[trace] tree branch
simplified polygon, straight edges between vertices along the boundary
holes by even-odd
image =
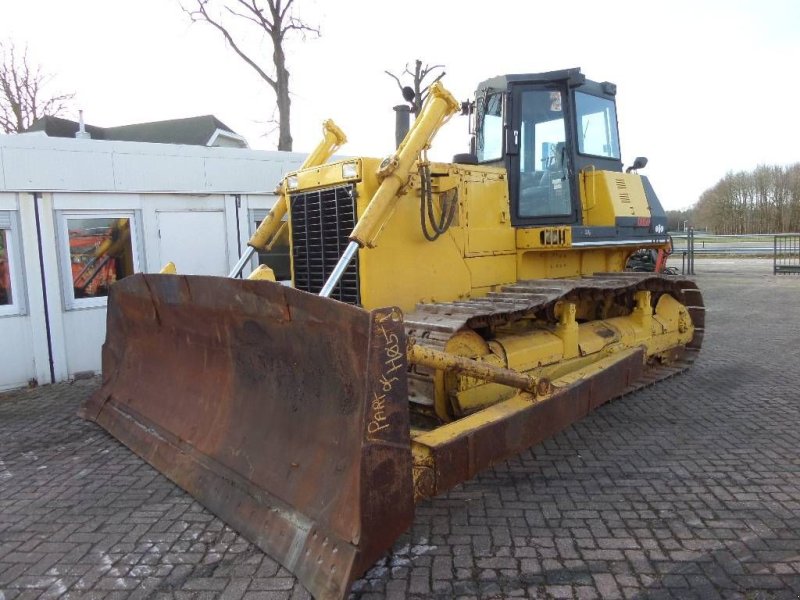
[[[403,86],[399,78],[395,75],[387,70],[387,71],[384,72],[395,80],[402,94]]]
[[[260,77],[264,80],[277,92],[278,86],[277,81],[263,70],[257,63],[240,48],[226,28],[221,24],[210,16],[206,9],[207,0],[196,0],[198,11],[191,11],[182,7],[182,8],[195,22],[201,20],[200,17],[219,31],[230,46],[236,53],[243,60],[257,72]]]
[[[432,82],[425,87],[423,89],[421,93],[426,96],[430,88],[433,84],[439,81],[447,74],[444,70],[443,72],[438,75]]]
[[[282,28],[281,39],[283,39],[288,31],[293,30],[301,32],[301,36],[305,39],[305,32],[312,32],[316,37],[320,37],[321,33],[319,28],[310,26],[297,19],[292,17],[289,21],[289,24]]]
[[[19,55],[13,43],[0,43],[0,127],[6,133],[15,133],[25,131],[37,119],[47,115],[56,116],[66,111],[74,94],[63,94],[46,97],[45,92],[52,78],[43,72],[40,66],[31,66],[28,57],[27,47]]]
[[[291,101],[289,87],[290,74],[286,64],[286,53],[283,43],[290,32],[299,32],[303,39],[308,32],[320,36],[319,29],[304,22],[292,14],[294,0],[187,0],[190,7],[181,4],[182,9],[193,22],[205,21],[217,30],[236,54],[258,74],[272,89],[276,96],[280,133],[278,150],[291,150],[292,142],[290,126]],[[266,54],[246,51],[239,40],[234,37],[227,19],[237,20],[254,25],[263,33],[267,34],[272,45],[271,60],[274,67],[274,75],[270,74],[261,64],[266,64]],[[209,7],[220,6],[219,12],[210,12]]]
[[[418,114],[426,98],[430,87],[445,76],[446,72],[444,70],[428,84],[425,84],[425,80],[431,73],[437,69],[444,69],[444,65],[424,65],[420,59],[414,61],[414,67],[413,72],[407,62],[402,74],[412,77],[412,88],[415,94],[414,98],[411,102],[414,113]],[[399,88],[403,91],[404,87],[399,77],[388,71],[384,71],[397,82]]]

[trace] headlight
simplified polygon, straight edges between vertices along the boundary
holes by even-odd
[[[290,190],[294,190],[298,188],[299,187],[299,183],[298,178],[296,175],[291,175],[287,177],[287,188]]]
[[[358,174],[358,167],[357,163],[354,163],[344,163],[342,166],[342,177],[345,179],[357,178]]]

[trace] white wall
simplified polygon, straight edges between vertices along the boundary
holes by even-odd
[[[0,389],[22,386],[32,379],[41,384],[69,379],[82,372],[100,372],[101,345],[105,337],[106,298],[74,299],[66,218],[123,217],[130,219],[135,271],[158,272],[168,260],[175,262],[181,273],[225,276],[236,263],[251,233],[250,211],[271,207],[275,200],[273,190],[284,173],[299,166],[305,155],[233,149],[50,138],[35,136],[0,136],[0,211],[11,211],[16,219],[17,262],[14,289],[25,301],[6,315],[0,309]]]
[[[0,390],[24,385],[31,379],[36,378],[37,373],[35,361],[32,318],[30,312],[25,283],[26,266],[25,262],[26,254],[23,250],[22,237],[22,229],[17,194],[0,193],[0,215],[2,215],[2,228],[8,244],[7,250],[8,254],[7,258],[10,270],[11,298],[12,304],[0,306]]]
[[[261,151],[246,149],[75,139],[28,135],[0,136],[0,191],[56,191],[139,192],[143,193],[168,192],[242,194],[272,192],[284,173],[298,168],[305,158],[305,154]]]
[[[56,240],[55,248],[46,251],[46,276],[50,298],[59,298],[61,303],[51,302],[51,328],[55,333],[52,349],[60,379],[72,378],[77,373],[100,371],[101,345],[105,337],[106,299],[74,300],[72,294],[65,220],[70,217],[114,215],[130,217],[132,224],[132,240],[135,260],[134,271],[157,272],[169,261],[176,263],[179,273],[226,276],[239,258],[239,238],[245,245],[249,235],[246,222],[240,220],[241,234],[237,230],[236,195],[147,194],[53,193],[43,195],[40,203],[46,216],[43,221],[51,221],[54,233],[51,237],[49,224],[47,235]],[[259,205],[269,204],[271,195],[248,195],[244,200]]]

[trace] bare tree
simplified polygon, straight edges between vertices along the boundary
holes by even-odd
[[[415,62],[414,70],[412,71],[407,62],[401,77],[406,75],[411,77],[413,86],[404,86],[399,77],[388,70],[384,72],[395,80],[403,95],[404,99],[411,104],[413,114],[418,114],[423,104],[431,85],[444,77],[446,73],[443,65],[432,65],[424,64],[419,58]],[[426,78],[432,75],[438,69],[443,70],[428,83],[425,82]]]
[[[260,76],[274,91],[277,101],[279,138],[278,150],[292,151],[292,140],[290,122],[291,104],[289,82],[289,72],[286,65],[286,57],[284,45],[287,35],[298,32],[302,37],[309,33],[319,36],[319,29],[309,25],[294,15],[293,6],[294,0],[187,0],[191,6],[182,5],[183,10],[196,22],[205,22],[217,29],[234,52]],[[256,28],[270,40],[272,52],[272,67],[266,67],[262,56],[245,50],[240,40],[236,39],[232,33],[233,22],[245,23]]]
[[[694,222],[720,234],[780,233],[800,230],[800,163],[787,166],[775,166],[760,165],[752,171],[730,172],[712,187],[704,192],[693,208]]]
[[[46,89],[52,77],[42,71],[41,66],[33,64],[29,61],[27,47],[20,52],[12,42],[0,42],[0,128],[5,133],[19,133],[28,129],[35,120],[44,116],[57,116],[64,113],[69,107],[69,102],[75,94],[64,94],[48,95]]]

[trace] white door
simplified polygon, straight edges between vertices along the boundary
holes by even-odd
[[[228,272],[228,263],[226,237],[225,216],[224,211],[157,211],[159,234],[159,258],[162,266],[171,261],[175,264],[179,274],[208,275],[225,276]]]

